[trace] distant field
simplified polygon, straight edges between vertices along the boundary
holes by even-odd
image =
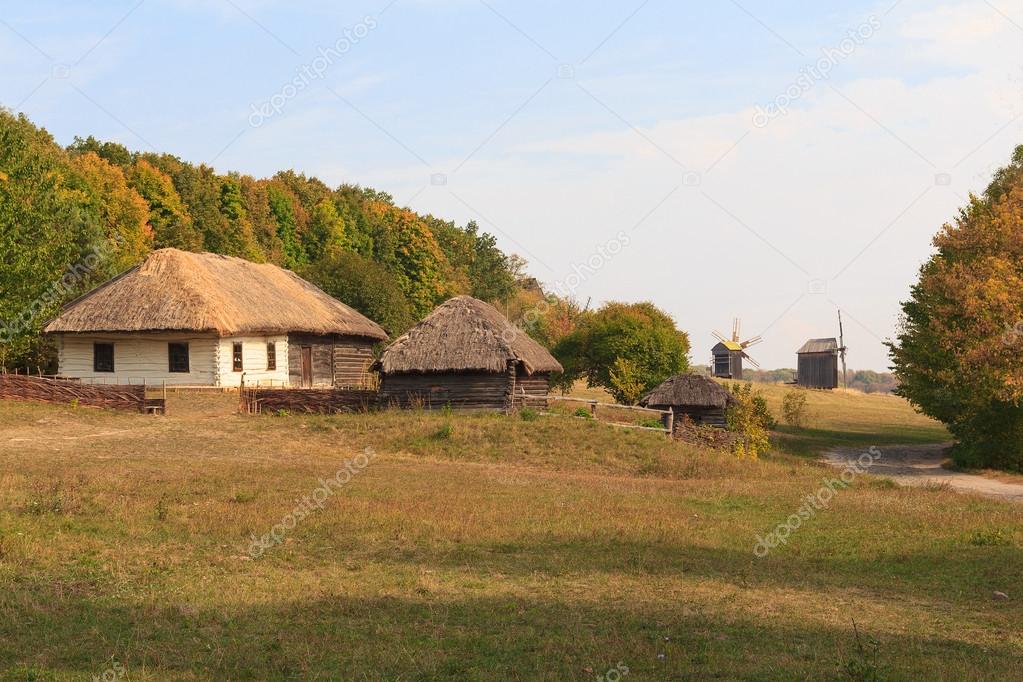
[[[622,679],[849,679],[848,672],[882,670],[886,679],[1018,679],[1023,658],[1023,509],[935,489],[903,489],[860,478],[764,559],[753,557],[753,544],[801,506],[835,471],[807,458],[780,453],[753,463],[675,443],[655,433],[618,430],[578,419],[400,413],[330,417],[234,416],[232,395],[174,395],[166,418],[0,401],[0,680],[87,680],[123,665],[127,680],[324,679],[506,679],[593,680],[621,663],[630,670]],[[904,419],[921,439],[942,434],[892,405],[821,394],[813,403],[841,407],[820,418],[824,433],[852,427],[867,440],[897,430],[872,418]],[[245,558],[253,535],[263,535],[367,445],[376,453],[366,466],[255,561]],[[1010,594],[1010,601],[992,601],[995,589]]]
[[[919,413],[905,400],[897,396],[877,393],[868,394],[857,391],[840,389],[832,391],[806,390],[780,384],[753,383],[753,387],[763,394],[771,411],[779,421],[776,441],[784,450],[797,454],[809,455],[831,446],[864,446],[892,444],[936,443],[950,441],[951,437],[943,425]],[[796,429],[786,426],[781,420],[783,399],[787,392],[801,390],[807,397],[809,423],[806,429]],[[572,391],[572,396],[613,402],[612,398],[601,388],[592,389],[579,382]],[[721,381],[725,385],[737,382]]]

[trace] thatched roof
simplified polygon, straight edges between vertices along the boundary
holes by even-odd
[[[377,366],[385,373],[475,371],[504,372],[509,360],[519,361],[527,373],[560,372],[562,367],[547,350],[514,325],[491,305],[469,296],[460,296],[448,300],[385,350]]]
[[[706,376],[694,374],[679,374],[669,378],[641,399],[640,405],[647,406],[726,407],[732,399],[728,391],[720,384]]]
[[[43,327],[46,333],[189,331],[212,333],[227,336],[249,333],[274,334],[294,332],[353,335],[382,340],[388,337],[379,325],[289,271],[271,264],[257,264],[237,258],[207,253],[197,254],[170,248],[153,251],[144,262],[65,306],[56,318]]]
[[[797,354],[812,353],[818,353],[837,352],[839,349],[837,339],[831,338],[809,339],[797,352]]]

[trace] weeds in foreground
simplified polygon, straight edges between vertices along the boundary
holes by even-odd
[[[1012,544],[1011,537],[1000,529],[976,530],[969,541],[972,546],[1008,546]]]
[[[867,638],[865,642],[861,635],[855,620],[852,621],[856,643],[856,650],[852,658],[841,665],[841,670],[848,679],[858,682],[880,682],[885,679],[884,672],[885,666],[879,663],[880,642],[874,638]]]
[[[450,440],[454,434],[454,426],[450,423],[445,423],[436,431],[432,435],[433,440]]]

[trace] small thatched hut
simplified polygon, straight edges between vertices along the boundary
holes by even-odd
[[[687,416],[695,423],[724,427],[726,410],[733,400],[730,393],[720,384],[706,376],[694,374],[679,374],[669,378],[641,399],[640,405],[651,409],[672,410],[675,418],[675,424],[680,424],[682,415]]]
[[[232,257],[162,248],[150,254],[144,262],[67,305],[43,330],[58,342],[59,374],[70,377],[116,381],[130,379],[193,385],[238,386],[244,372],[247,384],[259,381],[296,386],[365,385],[374,344],[388,338],[382,327],[289,271],[270,264],[258,264]]]
[[[514,325],[491,305],[469,296],[460,296],[443,303],[421,322],[387,348],[376,365],[380,372],[380,396],[382,404],[419,405],[428,408],[492,409],[501,410],[526,404],[545,403],[549,388],[549,374],[562,371],[561,365],[543,347]]]

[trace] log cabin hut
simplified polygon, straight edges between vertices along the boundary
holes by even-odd
[[[838,385],[838,368],[840,348],[838,341],[834,338],[809,339],[797,352],[797,383],[800,387],[822,389],[835,389]]]
[[[562,371],[562,367],[546,349],[512,324],[493,306],[469,296],[460,296],[448,300],[385,350],[375,366],[380,372],[380,402],[386,406],[421,406],[432,410],[449,406],[456,409],[503,410],[521,406],[546,404],[550,373]]]
[[[674,413],[674,424],[679,425],[683,416],[687,416],[694,423],[724,428],[726,421],[726,410],[733,400],[727,389],[709,377],[695,374],[679,374],[671,377],[641,398],[640,405],[651,409],[670,410]]]
[[[60,376],[105,382],[131,381],[166,384],[238,387],[244,374],[246,385],[263,384],[298,387],[366,386],[374,345],[388,337],[380,326],[288,270],[269,264],[257,264],[237,258],[168,248],[152,252],[144,262],[65,306],[42,330],[56,340]]]

